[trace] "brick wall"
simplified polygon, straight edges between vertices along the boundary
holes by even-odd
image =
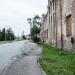
[[[74,50],[75,48],[75,42],[73,45],[71,42],[71,38],[74,37],[74,42],[75,40],[75,0],[61,0],[61,4],[60,5],[60,0],[55,0],[56,2],[55,6],[56,4],[54,11],[53,8],[53,2],[52,4],[53,0],[48,0],[48,11],[46,20],[44,24],[44,29],[45,33],[44,34],[45,42],[48,44],[53,45],[51,46],[55,47],[57,43],[57,47],[60,48],[61,48],[62,43],[61,40],[62,40],[61,37],[61,32],[63,36],[63,48],[67,50]],[[70,28],[71,28],[72,33],[68,38],[67,33],[67,18],[70,14],[72,19],[71,21],[72,23],[70,24],[72,24]],[[48,38],[46,38],[46,35],[48,31]],[[50,6],[50,11],[49,9]]]

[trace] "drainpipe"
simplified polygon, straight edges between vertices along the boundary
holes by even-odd
[[[61,26],[61,50],[63,50],[63,30],[62,19],[62,0],[60,0],[60,14]]]

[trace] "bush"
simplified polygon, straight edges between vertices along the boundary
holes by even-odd
[[[36,35],[32,37],[32,40],[37,43],[38,42],[40,42],[40,37],[39,39]]]

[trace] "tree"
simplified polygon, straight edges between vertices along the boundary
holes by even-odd
[[[2,33],[0,29],[0,42],[2,39]]]
[[[1,37],[1,41],[5,41],[6,31],[5,33],[5,28],[2,29]]]
[[[11,28],[8,29],[2,28],[2,30],[0,30],[0,41],[4,41],[15,40],[15,37],[14,33]]]
[[[34,16],[33,21],[33,25],[35,25],[39,27],[41,27],[41,26],[44,22],[46,18],[46,15],[44,14],[43,13],[41,17],[38,15]]]
[[[39,42],[40,40],[41,39],[36,36],[40,33],[40,28],[39,28],[35,25],[34,25],[31,30],[31,36],[33,41],[35,42]]]
[[[22,33],[22,39],[26,39],[25,35],[24,34],[24,30]]]
[[[9,28],[8,30],[7,28],[6,35],[6,40],[9,40],[7,41],[11,40],[15,40],[15,36],[11,28]]]
[[[33,18],[29,18],[27,19],[28,23],[30,23],[31,26],[33,23],[33,27],[31,27],[31,36],[32,40],[36,42],[39,41],[40,37],[37,37],[40,33],[41,26],[44,22],[46,17],[45,14],[42,14],[41,18],[39,15],[35,15]]]
[[[41,24],[42,26],[46,18],[46,14],[42,14],[41,19]]]
[[[31,37],[34,37],[32,36],[36,35],[40,33],[40,29],[36,26],[34,25],[31,30]]]
[[[33,21],[33,25],[35,25],[40,28],[41,24],[41,17],[37,15],[35,17],[34,15]]]

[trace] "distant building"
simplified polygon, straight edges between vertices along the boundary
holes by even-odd
[[[27,36],[26,34],[26,39],[29,40],[31,39],[31,35],[29,33]]]
[[[48,9],[46,19],[44,23],[41,28],[41,34],[40,32],[41,36],[41,41],[43,41],[49,45],[52,45],[54,47],[60,48],[68,50],[75,50],[75,0],[48,0]]]

